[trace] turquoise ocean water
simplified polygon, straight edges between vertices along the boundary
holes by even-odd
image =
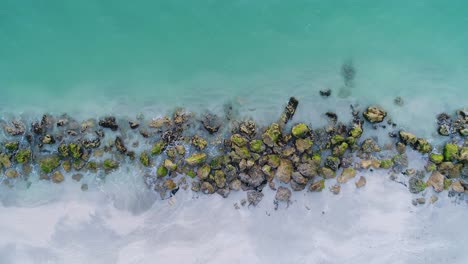
[[[241,114],[264,122],[276,119],[290,96],[298,97],[300,104],[295,119],[311,121],[313,126],[325,124],[324,111],[335,111],[346,120],[350,103],[382,105],[399,125],[436,142],[435,114],[468,106],[468,5],[466,1],[417,0],[413,1],[323,1],[246,1],[185,1],[59,0],[38,1],[0,0],[0,110],[4,117],[21,115],[36,118],[47,112],[57,114],[68,112],[80,118],[97,117],[110,113],[131,118],[142,111],[149,118],[167,114],[177,105],[196,111],[220,111],[227,102],[233,103]],[[94,182],[88,174],[89,192],[82,192],[79,185],[68,179],[59,186],[37,180],[28,187],[9,188],[0,185],[0,263],[467,263],[468,257],[464,249],[468,236],[463,224],[468,216],[467,204],[442,196],[437,204],[417,208],[411,205],[412,195],[402,186],[388,180],[386,175],[368,175],[367,188],[357,191],[353,183],[342,187],[342,195],[336,196],[327,191],[320,194],[294,194],[294,203],[287,209],[273,210],[273,192],[265,191],[264,201],[256,208],[233,209],[233,204],[244,197],[245,193],[232,194],[229,198],[197,196],[181,191],[172,201],[160,201],[143,183],[139,174],[130,167],[119,170],[102,182]],[[338,96],[345,83],[341,75],[341,65],[351,61],[356,71],[354,85],[346,99]],[[425,162],[411,152],[411,166],[421,169]],[[332,96],[326,99],[319,97],[320,89],[332,89]],[[400,107],[394,106],[393,99],[400,95],[405,103]]]

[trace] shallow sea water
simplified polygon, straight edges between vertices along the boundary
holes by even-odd
[[[276,119],[290,96],[296,96],[301,103],[293,120],[310,122],[313,128],[326,124],[325,111],[335,111],[343,122],[350,119],[349,104],[367,105],[373,103],[383,106],[398,125],[434,142],[438,142],[434,118],[437,113],[468,107],[468,54],[466,48],[468,33],[462,26],[468,24],[468,7],[464,1],[394,1],[385,4],[372,1],[233,1],[226,3],[215,1],[50,1],[44,2],[3,0],[0,4],[0,109],[3,118],[21,115],[27,119],[40,117],[45,112],[57,114],[67,112],[79,118],[102,116],[112,113],[124,117],[132,117],[141,112],[148,118],[169,114],[176,105],[198,112],[207,110],[221,112],[225,103],[232,102],[241,117],[252,117],[264,124]],[[366,174],[367,184],[363,189],[356,189],[352,181],[344,184],[338,196],[327,191],[332,181],[322,193],[294,192],[290,206],[283,205],[274,211],[274,193],[266,188],[264,200],[256,207],[233,208],[246,193],[232,193],[226,200],[217,195],[206,196],[180,190],[171,200],[161,200],[145,186],[139,173],[132,168],[124,166],[101,182],[90,175],[84,175],[91,188],[85,193],[69,178],[59,185],[37,180],[30,186],[0,187],[0,263],[337,263],[468,263],[468,254],[465,249],[468,238],[465,223],[468,216],[468,206],[462,198],[448,198],[446,192],[440,194],[438,203],[415,207],[410,203],[415,197],[402,185],[388,179],[388,175],[382,171]],[[340,71],[342,64],[351,59],[357,74],[349,97],[341,99],[338,95],[344,84]],[[424,161],[412,152],[412,167],[422,168]],[[332,97],[325,99],[317,95],[320,89],[332,88]],[[400,107],[393,105],[395,96],[401,96],[405,103]],[[388,136],[382,131],[379,135],[382,141]]]

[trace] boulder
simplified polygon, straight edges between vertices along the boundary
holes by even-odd
[[[383,121],[387,114],[383,109],[377,106],[369,106],[363,113],[363,115],[365,119],[372,123],[378,123]]]

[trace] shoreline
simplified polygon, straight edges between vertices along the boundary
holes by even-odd
[[[291,96],[277,122],[260,127],[254,120],[238,118],[232,106],[226,105],[223,114],[205,113],[198,115],[177,107],[173,115],[150,120],[141,115],[129,120],[109,116],[78,121],[67,115],[53,116],[45,114],[42,119],[28,124],[18,119],[2,120],[3,132],[0,151],[1,182],[11,188],[21,180],[30,185],[33,177],[59,184],[65,180],[80,182],[85,172],[103,180],[121,167],[128,165],[138,171],[146,185],[164,199],[173,196],[181,189],[208,194],[218,194],[226,198],[233,191],[246,191],[247,198],[240,203],[256,206],[263,198],[262,189],[269,188],[276,191],[275,203],[289,203],[293,192],[300,191],[324,191],[326,181],[335,182],[328,190],[337,195],[342,185],[355,183],[357,189],[366,185],[366,177],[359,175],[362,171],[385,170],[391,179],[408,187],[410,192],[419,196],[412,201],[414,205],[426,203],[426,198],[432,203],[437,201],[437,194],[447,190],[449,195],[463,195],[468,188],[468,110],[460,110],[452,115],[442,113],[436,117],[438,133],[445,143],[434,147],[427,139],[419,138],[408,130],[403,130],[394,123],[385,110],[377,106],[369,106],[363,109],[351,106],[352,122],[341,123],[336,113],[327,112],[328,124],[324,127],[317,127],[293,119],[300,102]],[[406,153],[410,150],[418,152],[427,163],[424,170],[417,170],[408,166],[408,157]],[[376,130],[389,133],[386,139],[369,136],[367,132]],[[434,189],[434,195],[427,197],[423,194],[427,188]],[[86,182],[81,185],[83,192],[89,188]],[[397,97],[395,104],[403,103]]]

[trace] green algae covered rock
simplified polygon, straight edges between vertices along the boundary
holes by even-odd
[[[231,136],[231,142],[237,146],[240,147],[242,147],[246,145],[248,141],[243,137],[239,134],[235,134]]]
[[[380,161],[380,168],[387,169],[391,168],[394,164],[395,163],[391,160],[393,159],[384,159]]]
[[[18,150],[19,146],[19,142],[17,141],[10,141],[5,143],[5,149],[12,152]]]
[[[110,171],[118,168],[119,167],[119,163],[116,161],[112,159],[105,159],[103,163],[103,167],[106,171]]]
[[[153,146],[151,150],[151,155],[157,155],[161,154],[164,150],[166,146],[166,145],[163,140],[156,142]]]
[[[313,142],[310,138],[300,138],[296,140],[295,144],[296,148],[299,153],[302,153],[312,148]]]
[[[264,145],[262,140],[252,140],[250,143],[250,149],[252,152],[259,153],[263,152],[265,149],[265,145]]]
[[[416,150],[423,154],[429,153],[433,148],[431,144],[425,139],[421,138],[418,138],[416,144]]]
[[[334,135],[330,140],[330,141],[332,145],[336,145],[341,143],[345,141],[345,138],[343,136],[339,135]]]
[[[42,172],[46,173],[50,173],[60,165],[60,158],[56,155],[51,155],[49,156],[43,157],[43,158],[39,160],[39,165]]]
[[[298,138],[302,138],[306,136],[310,133],[310,129],[309,128],[306,124],[302,123],[299,123],[292,127],[291,133],[294,137]]]
[[[445,161],[453,161],[457,159],[459,150],[457,145],[453,143],[448,143],[444,146],[444,150],[443,153]]]
[[[354,124],[350,131],[349,130],[349,135],[354,138],[358,138],[362,136],[363,130],[360,124]]]
[[[147,152],[142,152],[140,155],[140,161],[145,167],[149,167],[150,165],[150,161],[149,156]]]
[[[157,172],[156,173],[158,177],[163,177],[167,175],[168,174],[168,170],[167,168],[163,166],[159,166],[157,169]]]
[[[80,144],[74,143],[70,143],[69,146],[70,151],[71,155],[74,159],[80,159],[83,154],[83,152]]]
[[[431,153],[429,156],[430,161],[431,161],[436,164],[439,164],[443,162],[444,158],[445,157],[441,154]]]
[[[16,161],[21,164],[26,163],[30,160],[31,156],[31,150],[28,148],[24,149],[21,149],[16,153],[15,158]]]
[[[202,150],[207,146],[208,142],[203,138],[197,135],[196,135],[192,137],[192,143],[197,149]]]
[[[175,171],[177,168],[177,164],[176,164],[169,159],[166,159],[164,162],[164,167],[168,169],[170,171]]]
[[[342,142],[342,143],[334,147],[332,152],[333,156],[337,156],[339,157],[343,156],[345,152],[348,148],[348,144],[346,142]]]
[[[205,153],[196,153],[187,158],[185,160],[187,164],[193,166],[198,165],[202,163],[206,160],[207,156]]]
[[[205,163],[200,167],[197,170],[197,175],[200,180],[204,180],[207,179],[211,171],[211,166]]]
[[[215,183],[218,188],[223,188],[225,186],[226,182],[226,177],[223,171],[221,170],[216,170],[214,173],[213,179]]]
[[[268,165],[272,167],[273,168],[277,168],[280,164],[280,158],[279,156],[274,154],[271,154],[267,156],[267,161]]]
[[[273,147],[278,140],[281,135],[281,133],[280,126],[276,123],[274,123],[270,125],[262,136],[262,139],[265,144],[270,147]]]
[[[68,144],[63,143],[59,145],[58,150],[59,155],[64,158],[69,156],[70,149]]]
[[[408,187],[410,192],[416,194],[421,192],[425,190],[427,186],[427,184],[422,180],[415,176],[414,176],[410,178],[408,182]]]
[[[324,179],[328,179],[335,178],[336,176],[336,172],[333,170],[327,167],[322,167],[320,170],[320,174]]]

